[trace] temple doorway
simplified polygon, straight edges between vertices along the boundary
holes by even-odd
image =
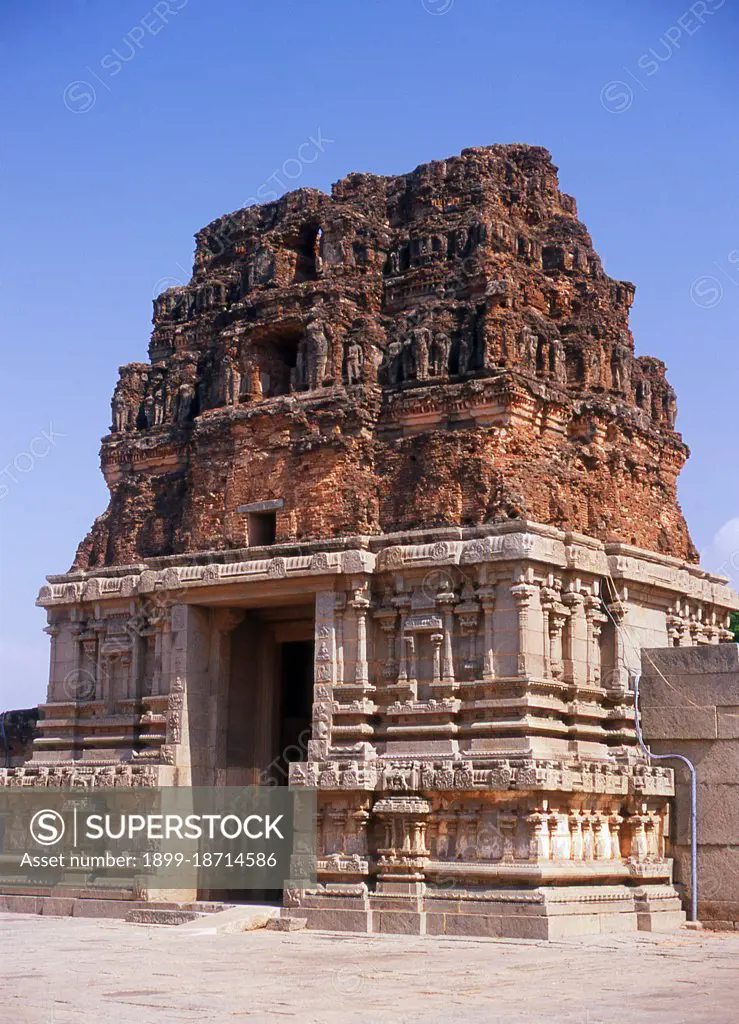
[[[304,606],[280,606],[246,610],[243,621],[231,632],[227,697],[225,711],[225,776],[227,785],[288,786],[290,762],[307,760],[312,720],[314,636],[314,608],[312,604]],[[211,890],[209,898],[233,903],[282,904],[282,890]]]
[[[226,719],[226,768],[227,784],[244,785],[288,785],[290,762],[306,760],[311,727],[313,691],[314,608],[310,605],[247,610],[243,621],[231,634],[230,668]]]

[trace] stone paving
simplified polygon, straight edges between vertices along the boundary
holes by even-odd
[[[182,1024],[186,1022],[259,1022],[292,1020],[314,1024],[346,1022],[530,1024],[682,1024],[720,1024],[739,1020],[739,934],[681,932],[670,935],[603,936],[595,939],[542,942],[349,935],[311,932],[286,934],[266,931],[217,935],[200,930],[129,925],[121,922],[2,914],[0,918],[0,1022],[10,1024],[74,1024],[103,1021],[112,1024]]]

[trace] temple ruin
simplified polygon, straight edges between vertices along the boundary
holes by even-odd
[[[676,478],[689,452],[675,429],[676,400],[659,359],[636,355],[628,318],[635,286],[608,277],[546,150],[519,144],[470,149],[394,178],[352,173],[327,194],[307,188],[221,218],[198,233],[192,280],[157,297],[148,362],[122,366],[100,459],[111,498],[65,575],[51,576],[39,595],[51,641],[50,684],[30,761],[0,774],[0,784],[181,785],[288,784],[319,789],[318,886],[284,890],[284,912],[319,928],[528,937],[676,927],[682,919],[669,859],[672,771],[648,764],[636,746],[629,683],[642,647],[692,646],[733,640],[727,620],[739,601],[721,579],[701,569],[676,497]]]

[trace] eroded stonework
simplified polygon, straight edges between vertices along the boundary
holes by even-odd
[[[282,498],[275,529],[279,542],[427,527],[527,519],[697,560],[676,500],[676,479],[687,453],[675,427],[676,399],[658,359],[635,356],[628,320],[635,286],[607,277],[571,197],[561,193],[549,154],[541,148],[513,145],[474,149],[395,178],[354,173],[334,186],[331,196],[303,189],[265,206],[248,208],[214,222],[198,234],[193,277],[186,287],[170,289],[156,300],[149,362],[123,367],[113,400],[113,432],[103,441],[102,466],[111,491],[111,504],[78,551],[76,568],[130,563],[150,557],[254,544],[243,505]]]
[[[285,914],[306,918],[311,927],[531,937],[676,926],[683,917],[671,882],[670,827],[671,770],[647,764],[636,743],[630,682],[642,647],[714,645],[734,638],[727,625],[739,598],[698,566],[675,497],[676,476],[687,452],[674,428],[675,399],[657,360],[635,359],[627,322],[633,287],[607,279],[544,150],[504,145],[469,152],[396,179],[352,174],[327,196],[308,190],[216,222],[199,235],[193,283],[157,300],[150,363],[125,367],[114,400],[114,430],[102,445],[112,504],[80,548],[74,570],[49,579],[38,600],[48,611],[52,650],[49,692],[30,764],[0,775],[0,785],[48,785],[50,777],[81,785],[231,785],[280,783],[319,789],[318,886],[285,889]]]

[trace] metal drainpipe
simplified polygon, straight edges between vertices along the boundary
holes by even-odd
[[[679,760],[688,767],[691,779],[691,903],[689,917],[690,922],[697,922],[698,918],[697,871],[697,781],[695,765],[684,755],[676,754],[654,754],[645,744],[641,728],[639,705],[639,685],[642,673],[638,671],[634,677],[634,702],[636,735],[641,748],[650,760]]]

